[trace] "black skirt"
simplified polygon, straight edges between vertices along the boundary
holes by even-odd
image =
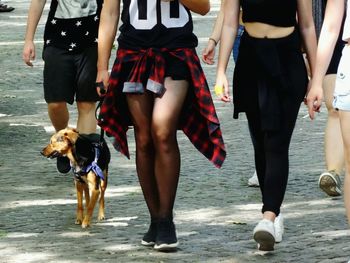
[[[301,49],[301,43],[299,34],[296,29],[292,34],[282,38],[269,39],[265,38],[255,38],[250,36],[245,31],[241,39],[239,53],[234,72],[233,83],[234,118],[238,118],[239,112],[259,111],[261,116],[262,126],[263,130],[274,130],[279,129],[281,120],[281,106],[286,100],[300,105],[305,96],[308,83],[307,71]]]

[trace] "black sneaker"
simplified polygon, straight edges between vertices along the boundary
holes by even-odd
[[[155,250],[165,252],[177,251],[178,241],[176,235],[176,231],[175,226],[172,220],[170,219],[162,219],[164,220],[159,220],[157,224],[157,230],[156,241],[154,247]]]
[[[66,174],[71,170],[70,160],[66,157],[57,157],[57,169],[59,173]]]
[[[144,235],[141,241],[141,244],[145,246],[153,246],[155,244],[157,232],[157,223],[156,221],[152,221],[147,232]]]
[[[10,12],[14,10],[16,8],[14,8],[10,6],[6,6],[8,5],[2,4],[0,2],[0,12]]]

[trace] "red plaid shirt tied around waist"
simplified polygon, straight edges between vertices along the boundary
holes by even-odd
[[[105,130],[108,136],[113,136],[115,139],[113,143],[114,147],[129,159],[129,153],[126,132],[132,124],[125,99],[125,93],[123,93],[123,86],[128,86],[127,93],[135,88],[134,92],[143,93],[147,88],[160,96],[163,88],[165,74],[165,60],[162,54],[166,53],[170,56],[174,56],[184,62],[188,67],[191,79],[188,95],[189,100],[186,100],[180,117],[180,121],[178,129],[182,129],[195,147],[217,167],[221,167],[226,157],[226,152],[221,130],[220,125],[206,80],[197,55],[194,49],[186,48],[171,50],[163,48],[159,49],[151,49],[133,50],[118,49],[115,61],[109,81],[109,87],[100,110],[98,123],[101,128]],[[125,70],[130,70],[130,63],[134,64],[130,73],[125,75]],[[148,75],[147,85],[143,85],[146,72]]]

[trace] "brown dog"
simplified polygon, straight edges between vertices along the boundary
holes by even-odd
[[[96,134],[80,135],[76,129],[66,128],[55,133],[51,138],[50,143],[42,150],[41,154],[48,158],[55,158],[59,156],[66,156],[70,160],[72,169],[75,176],[75,185],[77,193],[77,201],[76,224],[81,224],[83,229],[89,226],[95,205],[99,196],[99,203],[98,220],[105,220],[104,205],[104,195],[107,187],[108,171],[108,165],[110,161],[110,153],[107,144],[104,140],[100,140],[100,135]],[[83,195],[85,195],[86,212],[84,217],[83,199]]]

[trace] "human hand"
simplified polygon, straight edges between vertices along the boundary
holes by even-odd
[[[109,75],[108,70],[102,70],[97,72],[96,85],[96,90],[99,96],[102,97],[107,93],[108,89],[108,85]]]
[[[311,78],[308,83],[306,93],[303,101],[306,106],[307,106],[307,95],[308,95],[312,85],[310,84],[312,83],[311,80]]]
[[[35,46],[33,41],[25,41],[24,48],[23,46],[22,58],[25,63],[26,64],[31,67],[33,67],[33,63],[32,62],[35,58]]]
[[[214,91],[216,95],[221,101],[226,102],[230,102],[231,100],[229,92],[229,86],[226,75],[225,74],[221,75],[218,74],[216,81],[216,83],[214,87]]]
[[[202,61],[207,64],[212,65],[216,62],[214,61],[215,53],[215,47],[216,47],[214,42],[209,40],[207,45],[206,47],[202,52]]]
[[[323,96],[323,92],[322,85],[311,84],[311,88],[310,88],[306,98],[306,102],[308,109],[310,119],[314,119],[315,117],[315,112],[320,112],[320,108],[322,104]]]

